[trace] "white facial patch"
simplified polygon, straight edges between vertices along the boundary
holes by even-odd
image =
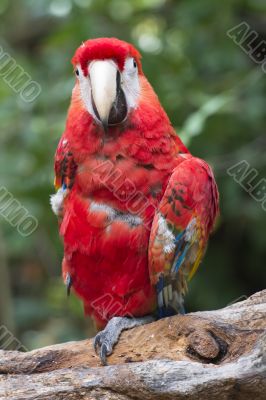
[[[168,254],[175,250],[175,237],[174,235],[169,228],[167,223],[164,217],[160,214],[158,220],[158,226],[157,235],[156,237],[159,242],[162,243],[164,253]]]
[[[141,225],[143,222],[142,218],[139,217],[129,213],[124,213],[120,211],[116,210],[108,205],[101,203],[99,203],[92,201],[90,205],[90,211],[93,212],[104,212],[106,213],[108,218],[111,223],[117,220],[124,222],[133,227],[136,226]]]
[[[56,192],[58,193],[55,194],[50,196],[50,201],[51,207],[55,215],[59,215],[60,211],[62,208],[64,199],[67,192],[65,189],[61,188]]]
[[[124,91],[127,103],[128,109],[133,109],[137,107],[138,103],[138,99],[140,95],[140,87],[138,73],[138,69],[135,61],[134,58],[127,58],[125,62],[124,69],[121,75],[121,84],[123,91]]]
[[[93,110],[92,104],[91,91],[91,86],[90,82],[89,75],[85,76],[84,75],[83,71],[80,66],[79,64],[76,68],[78,72],[77,79],[78,77],[79,82],[81,98],[82,98],[84,105],[87,111],[91,114],[94,119],[98,121],[98,120]]]

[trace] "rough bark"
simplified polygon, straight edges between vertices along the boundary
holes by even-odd
[[[266,289],[241,302],[236,303],[220,310],[194,313],[164,319],[143,327],[139,327],[123,333],[114,353],[109,359],[109,366],[105,367],[100,366],[98,359],[93,352],[91,340],[61,344],[40,349],[27,353],[0,351],[0,399],[26,400],[35,399],[107,399],[117,400],[142,399],[166,399],[266,399]]]

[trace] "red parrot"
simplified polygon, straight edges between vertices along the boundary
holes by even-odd
[[[59,229],[64,243],[63,276],[69,293],[71,285],[84,304],[85,313],[92,317],[101,331],[95,336],[94,345],[104,365],[122,330],[183,311],[183,297],[187,289],[187,281],[195,272],[204,254],[209,236],[218,213],[218,191],[212,171],[206,162],[191,155],[175,132],[154,91],[143,73],[140,53],[130,44],[114,38],[100,38],[86,41],[76,51],[72,60],[76,77],[65,129],[58,146],[55,157],[55,185],[58,190],[51,198],[52,207],[59,220]]]

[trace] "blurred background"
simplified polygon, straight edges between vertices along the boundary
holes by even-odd
[[[49,195],[53,193],[53,156],[64,126],[72,88],[75,79],[70,61],[75,50],[85,39],[104,36],[114,36],[137,45],[143,56],[143,70],[156,91],[176,130],[194,154],[205,159],[213,166],[220,191],[221,216],[210,242],[206,257],[190,287],[186,302],[187,311],[214,309],[243,298],[266,287],[266,212],[262,207],[262,203],[255,200],[227,173],[227,169],[245,159],[258,173],[256,182],[266,178],[265,101],[265,73],[227,34],[227,30],[245,20],[259,35],[257,40],[266,39],[266,3],[262,0],[226,0],[222,2],[209,0],[26,0],[16,1],[0,0],[0,45],[42,88],[41,94],[31,103],[26,102],[0,77],[0,186],[5,188],[39,221],[37,230],[25,238],[0,214],[0,325],[4,324],[28,349],[68,340],[83,338],[93,334],[91,321],[83,316],[82,303],[72,295],[67,300],[65,287],[61,279],[62,244],[58,236],[56,217],[52,214],[49,204]]]

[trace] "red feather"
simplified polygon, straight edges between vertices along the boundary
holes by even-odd
[[[139,73],[142,73],[141,63],[140,62],[141,56],[139,52],[130,44],[115,38],[97,38],[99,39],[89,40],[83,43],[77,50],[72,60],[73,66],[80,64],[83,71],[86,77],[88,72],[87,67],[90,61],[94,60],[113,59],[115,60],[118,66],[121,71],[123,70],[125,61],[127,57],[134,57],[138,65]]]
[[[98,325],[103,325],[114,315],[144,316],[157,308],[156,291],[151,282],[149,271],[148,249],[152,224],[160,203],[164,196],[173,171],[178,171],[178,166],[184,162],[186,154],[193,159],[184,145],[175,133],[157,97],[142,72],[139,52],[131,45],[116,39],[105,38],[88,41],[78,48],[72,61],[75,65],[80,63],[84,73],[89,62],[94,59],[113,58],[122,71],[126,57],[134,57],[139,67],[139,77],[141,92],[138,107],[129,114],[126,121],[119,126],[109,127],[108,138],[102,127],[95,123],[92,117],[85,109],[80,96],[78,84],[74,88],[65,131],[58,147],[55,163],[56,183],[65,184],[67,176],[62,177],[62,166],[66,151],[71,152],[72,162],[76,165],[70,170],[76,174],[71,179],[71,187],[67,185],[67,194],[64,199],[63,214],[60,223],[60,233],[63,237],[65,253],[63,264],[63,275],[71,274],[75,291],[83,300],[86,312],[95,318]],[[208,232],[213,225],[218,206],[216,190],[212,185],[207,194],[211,205],[207,218]],[[189,183],[191,176],[181,169],[178,179],[184,184]],[[185,207],[193,207],[197,193],[185,199]],[[191,172],[201,185],[200,171],[196,171],[191,163]],[[182,225],[187,223],[175,215],[173,219]]]

